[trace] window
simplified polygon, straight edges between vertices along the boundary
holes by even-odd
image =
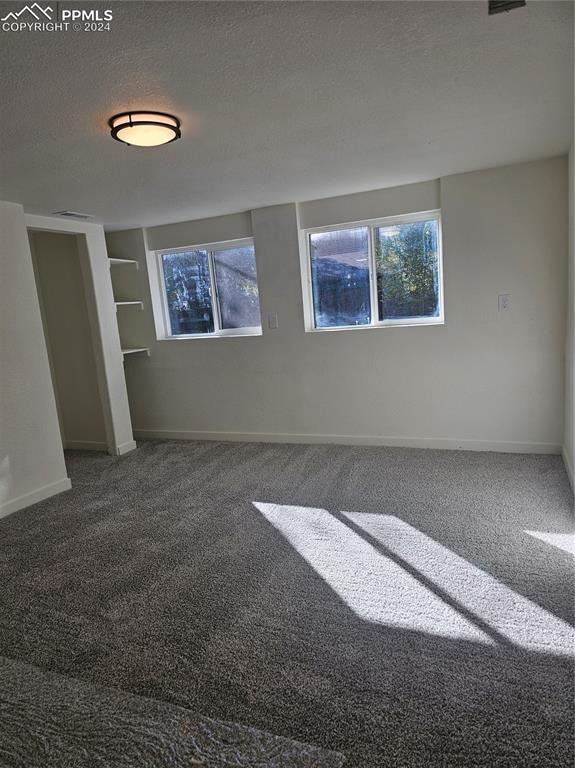
[[[380,221],[306,231],[307,257],[305,267],[307,274],[307,325],[309,330],[369,326],[443,323],[440,220],[439,211],[391,218]]]
[[[316,327],[363,325],[371,323],[370,275],[369,262],[369,231],[367,227],[313,233],[309,235],[314,313]]]
[[[158,253],[163,294],[167,336],[175,337],[213,335],[244,335],[261,333],[261,322],[254,246],[251,240],[207,246],[183,248]]]

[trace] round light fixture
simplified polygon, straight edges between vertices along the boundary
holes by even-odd
[[[146,111],[132,111],[114,115],[109,121],[112,138],[129,145],[148,147],[166,144],[181,138],[180,121],[177,117],[165,113]]]

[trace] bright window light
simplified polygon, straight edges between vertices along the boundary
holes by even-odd
[[[481,622],[488,626],[505,641],[532,651],[570,655],[574,652],[575,630],[567,623],[507,586],[490,574],[474,565],[408,524],[396,517],[369,513],[346,513],[345,516],[428,580],[434,584],[459,605],[474,615]]]
[[[563,551],[575,556],[575,534],[565,533],[559,533],[536,531],[525,531],[527,534]]]
[[[367,621],[457,639],[470,640],[492,645],[513,645],[532,651],[557,655],[572,655],[575,641],[575,630],[567,623],[405,522],[394,516],[366,513],[340,512],[333,514],[323,509],[255,502],[254,506],[278,530],[356,615]]]
[[[369,622],[458,639],[493,644],[490,636],[433,593],[393,560],[382,556],[374,547],[324,509],[254,502],[254,505],[274,527],[280,531],[298,552],[357,616]]]

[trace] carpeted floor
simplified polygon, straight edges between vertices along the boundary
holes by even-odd
[[[214,720],[164,702],[132,695],[120,690],[91,684],[69,677],[43,671],[36,667],[0,657],[0,766],[6,768],[342,768],[342,755],[273,735],[242,725]]]
[[[573,766],[573,559],[563,548],[573,527],[572,498],[560,457],[353,447],[150,441],[123,458],[73,452],[67,457],[73,490],[0,521],[0,655],[50,671],[115,688],[345,753],[347,768],[463,766]]]

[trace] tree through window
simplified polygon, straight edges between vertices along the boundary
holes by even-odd
[[[236,245],[224,245],[217,248],[181,249],[160,254],[166,308],[169,321],[169,331],[171,336],[214,334],[229,335],[236,333],[261,333],[261,324],[255,254],[253,243],[243,243]]]
[[[442,304],[440,223],[439,213],[411,215],[353,226],[337,227],[307,233],[310,295],[310,313],[314,328],[346,327],[402,324],[443,323]]]

